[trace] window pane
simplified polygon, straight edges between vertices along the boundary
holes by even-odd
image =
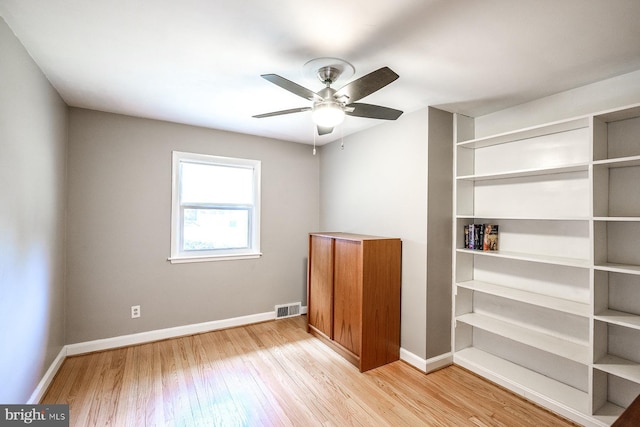
[[[184,212],[183,251],[190,251],[220,249],[236,249],[249,247],[249,221],[250,215],[248,209],[203,209],[185,208]]]
[[[198,203],[241,204],[253,204],[253,169],[226,166],[181,162],[181,204]]]

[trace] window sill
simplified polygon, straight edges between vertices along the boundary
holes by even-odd
[[[172,264],[187,263],[201,262],[224,261],[236,260],[249,259],[256,259],[261,257],[263,253],[245,253],[247,254],[228,255],[230,254],[222,255],[216,255],[194,256],[183,256],[169,257],[168,259]]]

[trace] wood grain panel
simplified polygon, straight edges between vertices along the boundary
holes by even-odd
[[[334,257],[333,239],[321,236],[310,235],[309,240],[309,257],[308,298],[307,307],[309,319],[309,324],[328,337],[333,338],[333,320]]]
[[[363,332],[360,369],[365,371],[399,359],[400,341],[401,253],[401,241],[397,239],[386,239],[384,240],[372,240],[363,242],[363,257],[364,263],[362,275],[364,284],[362,305],[368,308],[362,312],[362,328]]]
[[[362,242],[349,240],[336,239],[335,243],[334,300],[334,340],[357,356],[361,356],[362,324],[362,289],[363,285],[362,270]]]

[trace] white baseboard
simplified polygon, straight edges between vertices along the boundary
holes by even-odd
[[[439,356],[431,358],[426,360],[427,364],[426,371],[424,371],[428,373],[442,368],[453,364],[453,354],[450,352]]]
[[[275,319],[275,312],[266,312],[257,314],[213,321],[169,328],[149,331],[140,333],[121,336],[67,345],[67,353],[69,356],[92,352],[105,350],[134,345],[183,336],[190,335],[257,323]],[[306,312],[305,306],[302,311]]]
[[[421,358],[413,353],[408,351],[403,348],[400,348],[400,359],[411,365],[421,371],[426,372],[426,359]]]
[[[247,325],[275,319],[275,311],[195,324],[163,329],[128,335],[73,344],[65,345],[50,366],[28,400],[27,404],[37,404],[41,399],[67,356],[70,356],[122,347],[131,345],[142,344],[149,342],[223,329]],[[307,314],[307,306],[301,306],[301,314]]]
[[[453,353],[448,353],[429,359],[424,359],[402,348],[400,350],[400,359],[413,366],[422,372],[429,373],[449,365],[453,364]]]
[[[48,369],[45,373],[26,403],[29,404],[38,404],[46,392],[65,359],[67,355],[67,351],[66,346],[64,346],[54,360]]]

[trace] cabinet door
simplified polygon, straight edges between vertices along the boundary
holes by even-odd
[[[362,242],[337,239],[335,243],[334,290],[334,340],[359,357],[361,351],[362,329],[362,292],[363,288],[362,277]]]
[[[309,324],[332,339],[333,323],[333,271],[334,267],[333,262],[333,239],[328,237],[316,236],[310,236],[309,273],[308,306],[308,320]]]

